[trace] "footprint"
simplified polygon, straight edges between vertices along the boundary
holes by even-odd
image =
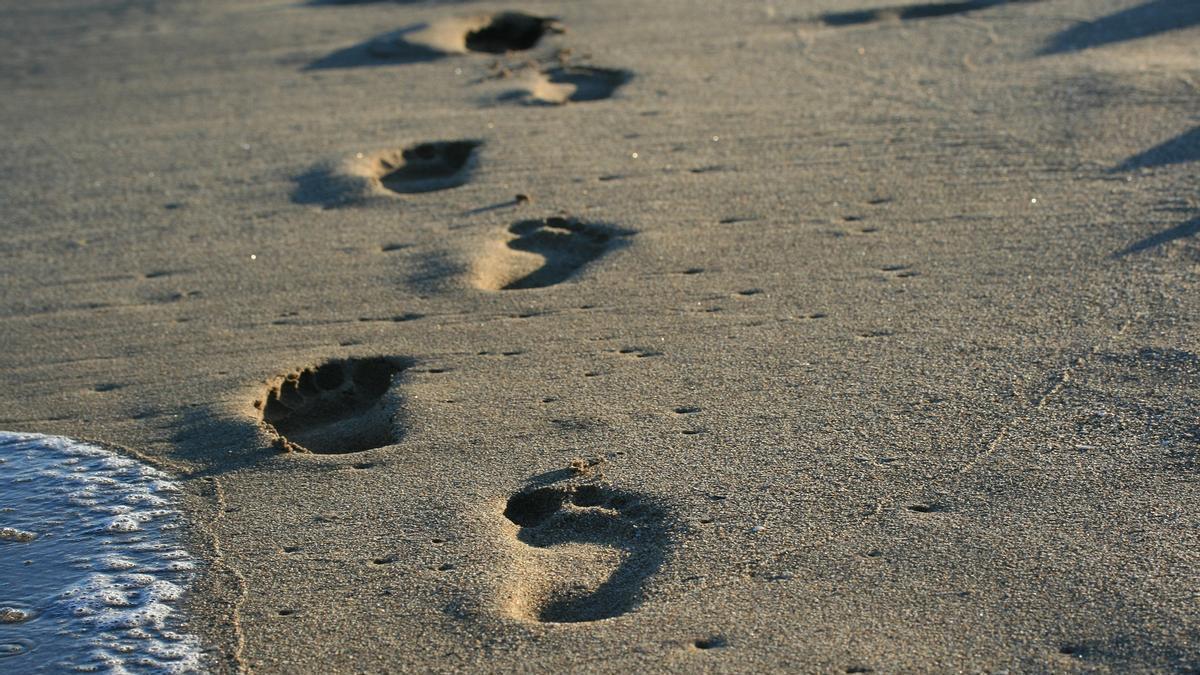
[[[430,192],[457,187],[468,182],[474,163],[474,152],[483,142],[472,140],[460,141],[446,141],[422,143],[397,152],[381,153],[373,158],[378,162],[377,177],[382,187],[392,192],[403,194]]]
[[[402,58],[419,50],[446,55],[470,53],[503,54],[510,52],[529,50],[536,46],[547,33],[560,33],[565,30],[559,20],[553,17],[541,17],[513,11],[494,14],[447,18],[427,25],[410,27],[375,39],[367,47],[368,54],[377,58]]]
[[[487,24],[475,30],[467,32],[464,38],[464,46],[469,51],[496,54],[502,54],[513,51],[523,51],[533,48],[547,32],[561,33],[565,30],[557,18],[539,17],[517,12],[503,12],[492,16]]]
[[[425,142],[403,148],[395,148],[368,154],[361,153],[335,167],[327,165],[319,166],[296,178],[296,187],[291,196],[293,203],[318,204],[331,207],[364,201],[373,196],[422,193],[450,189],[467,183],[476,165],[477,150],[484,142],[477,140],[456,140]]]
[[[543,487],[521,491],[509,499],[503,514],[511,523],[523,558],[516,575],[518,581],[508,609],[517,618],[549,623],[579,623],[611,618],[630,612],[641,602],[646,581],[661,567],[666,555],[666,532],[663,512],[644,498],[594,483],[569,486]]]
[[[611,97],[617,89],[631,80],[633,75],[628,71],[584,66],[560,66],[533,73],[525,78],[523,91],[518,91],[505,95],[502,100],[518,99],[526,102],[553,105],[559,105],[571,102],[586,102],[606,99]]]
[[[337,50],[308,63],[303,69],[307,71],[420,63],[430,62],[457,55],[472,53],[500,54],[531,49],[537,45],[546,34],[564,32],[562,24],[555,18],[539,17],[518,12],[503,12],[496,14],[479,14],[471,16],[451,17],[430,23],[414,24],[379,35],[364,42]]]
[[[1023,2],[1036,2],[1040,0],[961,0],[956,2],[917,4],[892,6],[874,9],[827,13],[819,17],[822,23],[832,26],[847,26],[894,20],[904,21],[943,17],[975,11],[1005,4]]]
[[[584,223],[573,218],[552,217],[519,221],[508,228],[508,232],[516,237],[497,245],[476,263],[474,273],[475,286],[485,290],[511,290],[541,288],[558,284],[566,280],[587,264],[624,243],[634,232],[605,225]]]
[[[399,440],[393,422],[397,402],[388,395],[394,377],[411,364],[399,359],[377,357],[360,359],[332,360],[321,365],[290,373],[271,384],[263,399],[254,402],[261,415],[261,420],[282,442],[289,451],[335,454],[358,452],[389,445]]]

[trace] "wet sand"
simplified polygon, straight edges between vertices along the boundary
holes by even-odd
[[[676,671],[1183,671],[1200,663],[1198,421],[1200,7],[1177,0],[1049,0],[884,7],[864,1],[360,2],[0,1],[1,83],[0,428],[104,441],[173,475],[184,485],[194,551],[207,565],[189,603],[215,672]]]

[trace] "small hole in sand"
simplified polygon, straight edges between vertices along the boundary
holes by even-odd
[[[297,610],[291,609],[278,609],[278,615],[283,616],[290,616],[296,614]]]
[[[725,647],[727,643],[726,639],[721,636],[715,636],[697,640],[692,645],[697,649],[702,650],[706,650]]]

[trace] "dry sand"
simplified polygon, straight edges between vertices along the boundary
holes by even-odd
[[[1184,671],[1200,667],[1200,496],[1197,491],[1200,282],[1200,5],[1188,0],[1046,0],[884,8],[870,0],[641,0],[411,3],[249,0],[6,0],[0,4],[3,233],[0,300],[0,427],[115,443],[180,477],[188,487],[196,550],[210,566],[190,605],[217,672],[531,671],[1064,672]],[[526,12],[495,34],[467,36],[506,10]]]

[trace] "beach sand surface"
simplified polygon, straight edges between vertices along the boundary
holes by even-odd
[[[103,440],[170,473],[184,484],[195,553],[207,566],[188,604],[215,672],[1164,672],[1200,666],[1200,495],[1197,490],[1200,381],[1200,5],[1182,0],[1058,0],[893,6],[867,0],[411,2],[7,0],[0,2],[0,206],[0,429]]]

